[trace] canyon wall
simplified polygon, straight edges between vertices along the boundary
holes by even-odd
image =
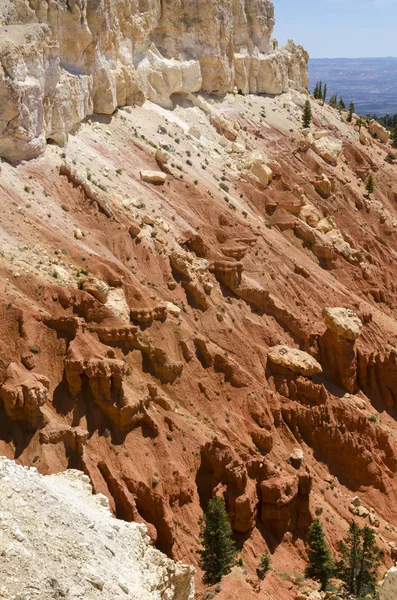
[[[169,105],[172,94],[187,94],[201,91],[222,94],[238,89],[245,94],[279,94],[291,88],[305,89],[308,85],[306,52],[292,42],[280,50],[271,38],[274,26],[273,2],[260,0],[2,0],[0,6],[0,156],[12,161],[35,157],[43,151],[48,139],[64,144],[68,131],[92,113],[112,114],[119,106],[140,104],[146,99]]]

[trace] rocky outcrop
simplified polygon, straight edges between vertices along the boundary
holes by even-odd
[[[2,519],[2,543],[13,551],[7,552],[7,560],[1,561],[0,570],[2,592],[7,598],[29,595],[32,588],[42,598],[72,595],[92,600],[100,595],[105,600],[123,596],[143,600],[194,600],[193,567],[172,561],[151,546],[145,525],[115,520],[111,515],[107,498],[102,495],[93,495],[89,477],[81,472],[71,470],[47,477],[40,476],[35,468],[28,469],[4,458],[0,458],[0,467]],[[17,492],[18,502],[14,501]]]
[[[202,337],[198,336],[194,339],[194,343],[196,350],[196,355],[197,357],[205,368],[213,367],[218,372],[224,374],[225,380],[229,382],[234,387],[239,388],[243,388],[248,386],[251,380],[249,374],[235,361],[229,357],[224,355],[214,344],[207,343]]]
[[[336,165],[340,156],[342,152],[342,143],[339,139],[329,136],[325,136],[314,140],[312,144],[313,149],[324,161],[333,165]]]
[[[379,593],[379,600],[392,600],[396,597],[397,591],[397,568],[395,565],[387,572],[380,586]]]
[[[140,173],[141,178],[144,182],[151,183],[156,185],[160,185],[165,183],[167,178],[166,174],[160,171],[142,170]]]
[[[327,176],[323,173],[323,174],[317,177],[314,186],[316,190],[321,197],[326,199],[331,195],[332,191],[332,186],[331,182]]]
[[[273,476],[260,484],[260,518],[264,525],[271,531],[278,536],[282,536],[285,531],[305,530],[311,519],[309,508],[309,497],[312,485],[312,479],[309,473],[303,470],[296,475]]]
[[[103,281],[101,281],[96,278],[92,276],[81,279],[80,281],[81,289],[90,294],[100,302],[105,305],[109,295],[109,286]]]
[[[202,448],[202,461],[197,476],[198,487],[201,498],[204,503],[215,493],[224,497],[230,521],[234,531],[241,533],[249,532],[254,526],[258,517],[265,527],[277,536],[283,536],[285,532],[303,530],[310,521],[310,514],[308,505],[312,482],[309,472],[301,467],[301,462],[294,464],[295,473],[280,475],[265,461],[252,460],[244,463],[232,449],[215,438],[213,442],[209,442]]]
[[[375,120],[371,120],[368,130],[371,135],[375,138],[384,143],[387,143],[389,139],[389,133],[386,128],[383,127],[379,122]]]
[[[25,420],[35,424],[39,415],[39,409],[48,401],[50,383],[47,377],[26,371],[23,367],[12,362],[8,367],[6,373],[6,378],[3,384],[0,388],[0,398],[2,399],[5,411],[7,415],[10,419]]]
[[[240,125],[229,118],[228,118],[219,112],[214,112],[211,117],[211,123],[219,134],[224,136],[228,140],[234,142],[237,138]]]
[[[251,180],[259,184],[265,188],[268,186],[272,179],[273,175],[272,171],[265,161],[264,157],[258,152],[254,152],[245,157],[241,163],[240,167],[243,172],[247,173]]]
[[[357,339],[361,334],[363,325],[362,322],[355,312],[351,310],[343,308],[324,308],[322,315],[326,326],[334,332],[338,336],[353,341]]]
[[[334,399],[334,405],[311,407],[296,405],[291,405],[282,409],[282,418],[300,443],[305,442],[316,451],[320,452],[324,461],[331,466],[334,474],[339,478],[344,478],[352,488],[357,489],[361,486],[371,486],[384,491],[389,484],[388,480],[390,473],[394,473],[396,468],[397,449],[391,436],[372,423],[368,423],[368,418],[364,411],[358,409],[356,403],[352,402],[352,397],[347,396],[342,399]],[[372,449],[376,446],[379,450],[375,457]],[[350,465],[354,460],[354,470]]]
[[[70,3],[60,0],[52,3],[23,0],[2,4],[0,15],[0,156],[15,161],[36,156],[43,151],[47,138],[63,145],[69,131],[86,117],[94,113],[112,114],[118,106],[140,104],[146,99],[169,105],[172,94],[188,94],[201,91],[227,93],[236,87],[244,93],[262,93],[279,94],[291,88],[302,89],[308,86],[307,68],[308,54],[290,41],[285,48],[278,49],[271,38],[274,26],[274,9],[271,1],[243,0],[222,2],[201,0],[192,8],[186,0],[169,3],[132,1],[127,4],[122,0],[103,0],[93,3],[80,0]]]
[[[255,524],[257,500],[256,487],[249,478],[246,467],[233,450],[220,442],[217,438],[212,443],[208,442],[203,448],[201,465],[198,475],[198,487],[203,502],[207,502],[215,491],[224,496],[231,523],[234,530],[240,532],[246,532],[251,530]]]
[[[268,307],[269,292],[257,281],[249,277],[243,272],[244,270],[242,263],[216,260],[210,267],[210,270],[214,272],[218,280],[235,294],[246,302],[254,307],[261,312],[264,312]]]
[[[278,345],[270,349],[268,355],[268,360],[275,364],[283,367],[297,374],[309,377],[314,374],[322,372],[322,367],[314,358],[307,353],[294,348],[282,345]]]
[[[180,281],[186,292],[187,299],[190,304],[204,310],[208,309],[208,293],[211,289],[207,287],[208,279],[208,271],[209,263],[204,259],[198,259],[194,257],[188,252],[182,251],[178,252],[174,251],[170,257],[170,264],[175,277],[179,281]]]
[[[340,385],[351,394],[357,392],[357,351],[355,346],[355,342],[361,335],[363,324],[361,320],[353,310],[342,308],[331,308],[327,307],[323,311],[322,315],[327,329],[323,336],[319,339],[319,345],[322,363],[326,365],[326,372],[332,380]]]
[[[396,406],[397,400],[396,386],[397,384],[397,354],[395,350],[387,352],[372,352],[370,355],[358,353],[357,362],[357,370],[358,384],[364,390],[367,386],[375,396],[380,399],[386,406],[391,408]]]

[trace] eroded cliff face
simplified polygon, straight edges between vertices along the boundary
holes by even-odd
[[[258,588],[265,599],[295,600],[295,588],[276,573],[303,573],[306,565],[305,536],[309,523],[320,513],[334,553],[352,518],[371,524],[384,551],[385,569],[396,559],[397,487],[397,346],[395,260],[397,254],[396,167],[384,160],[392,148],[342,120],[338,111],[312,101],[314,121],[310,134],[300,127],[306,95],[292,90],[279,97],[229,94],[221,99],[199,93],[175,98],[172,111],[151,102],[87,120],[71,133],[65,149],[50,144],[43,155],[15,166],[2,160],[0,176],[0,453],[47,474],[73,468],[85,471],[96,491],[108,496],[113,513],[122,519],[146,524],[154,545],[169,556],[197,566],[198,522],[211,494],[223,497],[245,567],[236,576],[242,598],[255,597]],[[261,556],[269,548],[274,572],[261,583],[254,577]],[[373,171],[377,185],[373,197],[366,198],[363,181]],[[239,598],[232,582],[225,581],[220,599]]]
[[[281,94],[290,88],[307,89],[307,53],[292,42],[280,50],[271,38],[274,25],[274,8],[272,2],[259,0],[143,0],[16,0],[11,2],[4,0],[0,7],[0,156],[15,161],[36,156],[43,151],[48,138],[64,144],[68,132],[86,117],[94,113],[111,114],[120,106],[139,104],[148,99],[164,105],[169,104],[171,95],[199,92],[226,93],[237,87],[243,93]]]

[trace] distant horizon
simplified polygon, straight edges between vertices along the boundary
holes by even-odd
[[[333,57],[327,56],[320,57],[318,56],[314,57],[310,56],[309,59],[312,60],[372,60],[389,59],[393,59],[397,60],[397,55],[395,56],[361,56],[357,57],[341,56],[337,56]]]
[[[357,114],[375,114],[379,116],[387,114],[397,114],[397,57],[390,56],[374,57],[311,58],[308,66],[311,91],[317,81],[322,81],[327,83],[329,94],[336,93],[345,100],[345,103],[354,102]]]

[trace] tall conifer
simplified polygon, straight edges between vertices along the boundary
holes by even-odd
[[[318,580],[321,584],[322,590],[325,590],[334,570],[334,564],[328,544],[327,544],[321,521],[317,518],[308,529],[307,540],[309,548],[308,554],[309,560],[309,564],[306,570],[306,576]]]
[[[353,114],[355,109],[354,103],[352,102],[351,101],[349,108],[348,116],[347,118],[347,122],[351,123],[353,118]]]
[[[322,97],[323,101],[323,107],[324,105],[326,100],[327,94],[327,84],[325,83],[324,85]]]
[[[375,181],[374,177],[372,173],[370,173],[368,177],[366,186],[366,190],[369,196],[374,193],[375,187]]]
[[[200,567],[204,570],[203,583],[212,585],[220,581],[223,576],[229,573],[233,564],[236,550],[232,536],[232,529],[230,525],[225,507],[224,502],[216,496],[209,501],[207,509],[205,512],[200,534],[200,538],[203,548],[198,551],[200,558]]]
[[[310,101],[308,98],[305,103],[302,118],[303,127],[306,128],[310,127],[312,120],[312,113]]]

